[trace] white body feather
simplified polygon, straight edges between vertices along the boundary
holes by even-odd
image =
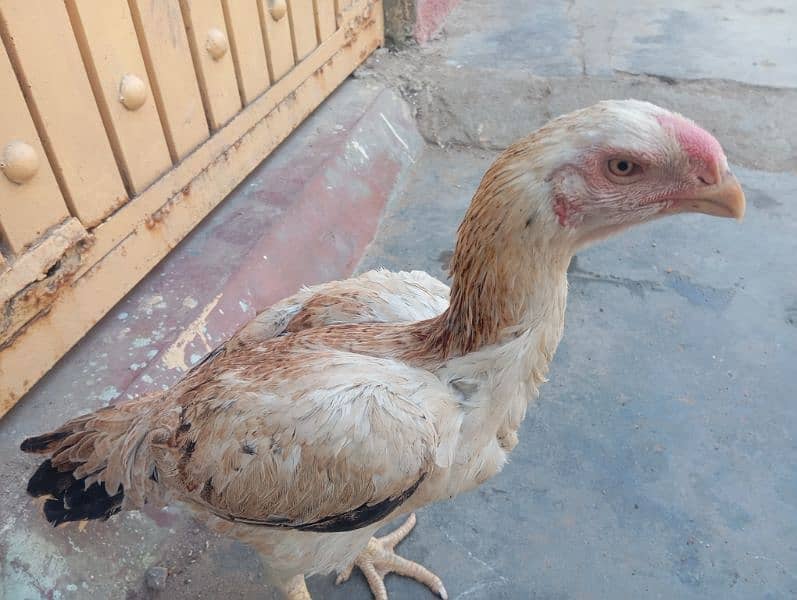
[[[209,516],[210,525],[253,546],[263,553],[266,569],[279,580],[301,573],[307,575],[339,570],[351,563],[377,528],[388,520],[434,501],[452,498],[462,492],[474,488],[500,471],[518,440],[516,434],[530,400],[534,398],[562,333],[566,288],[564,280],[559,288],[550,290],[557,314],[538,319],[539,325],[508,341],[446,362],[442,368],[432,372],[385,360],[379,366],[380,378],[397,377],[395,384],[406,390],[409,381],[414,389],[413,402],[433,419],[436,440],[433,471],[412,497],[385,520],[351,532],[321,533],[274,529],[235,523]],[[294,315],[311,298],[342,286],[356,290],[358,299],[368,301],[368,320],[407,322],[432,318],[443,312],[448,304],[448,287],[425,273],[372,271],[350,280],[323,285],[305,290],[258,315],[256,321],[262,326],[284,322],[284,311]],[[348,408],[337,413],[338,421],[327,426],[338,428],[343,438],[355,430],[376,445],[385,436],[396,436],[390,443],[397,449],[378,463],[362,464],[362,477],[370,478],[375,489],[382,487],[382,481],[401,476],[412,468],[402,462],[416,462],[412,440],[399,437],[401,430],[378,422],[387,410],[393,419],[409,419],[405,410],[385,402],[376,413]],[[318,413],[298,406],[325,404],[323,397],[328,390],[318,390],[312,394],[284,400],[283,414],[308,428],[308,435],[324,444],[323,426],[317,422]],[[362,372],[349,362],[341,374],[351,382],[362,376],[373,377],[375,364],[357,356]],[[338,398],[348,405],[349,399],[340,397],[340,387],[334,388]],[[340,452],[340,447],[327,447],[331,455]],[[307,382],[292,381],[301,389]],[[372,461],[374,452],[362,453]],[[291,461],[302,459],[290,453]]]

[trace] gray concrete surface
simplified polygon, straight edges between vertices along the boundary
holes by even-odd
[[[447,39],[440,44],[449,59],[470,65],[504,68],[508,65],[538,76],[611,76],[617,71],[673,78],[704,79],[725,79],[754,85],[797,88],[797,62],[793,51],[797,42],[797,4],[792,1],[719,2],[714,0],[676,0],[667,2],[616,0],[601,2],[570,0],[566,2],[501,0],[479,3],[466,0],[446,27]]]
[[[797,176],[736,169],[748,192],[750,209],[743,225],[689,215],[643,227],[580,254],[570,270],[571,291],[565,335],[540,398],[521,429],[520,441],[506,470],[476,492],[422,511],[417,532],[404,544],[403,553],[420,558],[443,575],[452,597],[576,599],[794,598],[797,593],[797,461],[795,391],[797,387],[796,268]],[[423,268],[443,277],[455,225],[491,156],[482,150],[428,150],[422,173],[390,211],[363,267]],[[398,580],[391,582],[392,598],[416,598],[417,586]]]
[[[500,148],[562,111],[610,97],[639,97],[673,108],[706,124],[721,140],[749,197],[748,214],[743,224],[687,215],[645,226],[580,254],[570,270],[571,292],[565,336],[536,408],[530,411],[508,468],[477,491],[420,511],[417,529],[399,548],[405,556],[422,562],[442,576],[452,599],[784,599],[797,597],[797,141],[796,5],[792,2],[631,2],[529,2],[464,0],[438,40],[428,46],[398,53],[379,52],[357,76],[394,87],[414,106],[420,131],[429,143],[403,191],[388,205],[378,233],[359,267],[423,268],[442,278],[452,248],[455,228],[482,173]],[[267,598],[258,557],[245,547],[204,532],[179,513],[158,514],[159,523],[135,513],[50,541],[25,529],[36,508],[30,505],[10,532],[0,577],[20,583],[15,598],[91,598],[95,580],[117,578],[126,598]],[[308,584],[315,598],[368,598],[364,580],[357,574],[344,587],[334,587],[331,577],[312,578]],[[387,584],[392,600],[429,597],[416,583],[389,576]],[[38,430],[35,414],[0,424],[6,439]],[[170,569],[163,592],[146,589],[144,570],[153,564]],[[27,571],[62,574],[65,563],[73,569],[37,591]],[[15,474],[33,463],[3,446]],[[75,411],[92,403],[75,399]]]

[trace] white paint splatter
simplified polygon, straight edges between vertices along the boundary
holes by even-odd
[[[122,312],[117,315],[117,319],[121,320],[123,321],[127,319],[129,315],[127,312]]]
[[[192,309],[197,307],[198,305],[198,301],[194,298],[190,296],[188,296],[183,300],[182,304],[185,308]]]
[[[380,112],[380,117],[385,123],[388,127],[394,136],[407,151],[409,151],[409,145],[404,141],[384,114]]]
[[[78,547],[74,542],[71,537],[68,537],[68,542],[72,548],[74,550],[79,553],[83,553],[83,550]],[[75,585],[75,590],[77,589]]]
[[[242,300],[239,300],[239,305],[243,313],[244,312],[245,313],[249,311],[250,307],[248,303]]]
[[[190,360],[191,364],[194,365],[198,363],[201,360],[202,356],[198,354],[195,353],[191,355]]]
[[[120,395],[120,393],[115,386],[107,386],[101,393],[99,397],[106,405],[116,398]]]
[[[154,307],[161,308],[165,308],[166,305],[162,296],[160,295],[154,295],[147,298],[143,298],[139,303],[139,309],[143,311],[148,315],[151,315]]]
[[[362,156],[367,160],[371,160],[370,159],[367,153],[363,147],[361,146],[357,140],[352,140],[351,143],[354,148],[359,151]]]
[[[206,329],[207,323],[207,319],[210,314],[217,305],[223,294],[220,293],[209,303],[205,307],[193,322],[186,326],[184,330],[170,347],[163,352],[162,362],[168,368],[184,371],[189,369],[185,359],[185,354],[187,346],[198,336],[208,352],[213,349]]]
[[[147,337],[146,338],[140,337],[135,339],[132,343],[133,347],[137,348],[141,348],[146,346],[150,344],[151,343],[151,339]]]

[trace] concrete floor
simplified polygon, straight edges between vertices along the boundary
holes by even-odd
[[[376,55],[350,86],[385,86],[398,90],[415,109],[420,134],[429,142],[385,212],[378,233],[358,267],[422,268],[443,277],[458,222],[483,171],[502,146],[560,112],[607,97],[636,97],[655,101],[696,119],[718,134],[748,195],[748,214],[743,224],[690,215],[657,222],[582,253],[571,267],[571,292],[565,336],[536,408],[530,411],[508,468],[477,491],[420,511],[417,530],[400,546],[403,555],[422,562],[442,576],[451,597],[475,599],[797,598],[797,226],[797,43],[795,2],[647,2],[532,2],[523,10],[515,0],[464,1],[451,17],[443,35],[423,49]],[[17,492],[33,461],[13,451],[20,438],[69,413],[97,406],[108,399],[74,397],[65,407],[54,394],[69,386],[70,364],[88,364],[90,355],[77,349],[37,391],[36,403],[26,402],[0,424],[0,444],[4,457],[0,537],[2,598],[267,598],[258,557],[245,547],[204,532],[177,510],[146,517],[133,512],[80,531],[42,528],[33,505]],[[364,581],[357,575],[344,587],[334,588],[331,577],[312,578],[308,585],[316,598],[369,598]],[[393,577],[387,583],[392,600],[428,597],[418,584]],[[165,591],[153,592],[144,585],[144,571],[153,564],[170,569]]]

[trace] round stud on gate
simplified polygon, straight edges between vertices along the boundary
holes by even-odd
[[[12,141],[6,145],[0,158],[0,169],[9,180],[18,184],[23,184],[32,178],[37,172],[39,165],[39,158],[34,148],[30,145],[22,141]]]
[[[206,45],[206,50],[214,60],[220,60],[226,53],[228,49],[228,43],[226,35],[219,29],[215,28],[212,28],[208,31]]]
[[[121,79],[119,91],[120,93],[119,101],[129,110],[134,111],[141,107],[145,102],[147,97],[147,87],[145,82],[140,78],[132,74],[127,74]]]
[[[272,18],[276,21],[278,21],[284,17],[287,12],[287,7],[286,0],[269,0],[269,11]]]

